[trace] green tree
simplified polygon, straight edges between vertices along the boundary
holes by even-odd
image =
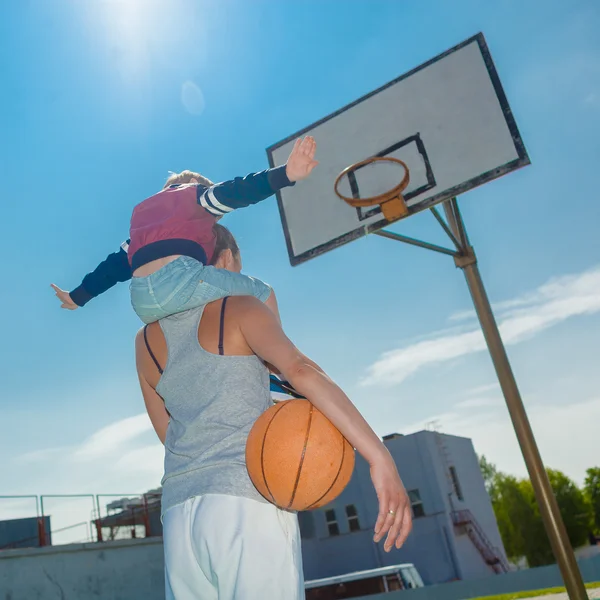
[[[500,472],[482,456],[479,461],[486,486],[491,499],[499,529],[507,555],[513,561],[525,556],[530,567],[540,566],[553,563],[554,559],[544,527],[531,483],[528,479],[520,479]],[[548,475],[554,492],[572,545],[578,547],[586,542],[593,515],[592,506],[587,496],[565,474],[549,468]],[[600,476],[595,481],[600,484]]]
[[[549,469],[547,470],[551,485],[557,500],[562,518],[565,524],[571,545],[575,548],[579,547],[587,542],[589,533],[592,527],[594,515],[592,505],[583,490],[578,487],[568,476],[557,470]]]
[[[480,467],[492,504],[500,533],[506,553],[510,560],[515,561],[525,556],[530,566],[537,566],[552,563],[552,553],[540,519],[533,496],[533,492],[529,480],[520,480],[513,476],[499,472],[499,470],[483,456],[480,459]]]
[[[592,507],[593,513],[593,522],[596,533],[600,533],[600,467],[595,467],[587,469],[586,473],[586,477],[584,485],[584,489],[587,497]]]
[[[492,503],[500,532],[506,552],[510,559],[515,560],[528,554],[527,524],[531,523],[534,518],[532,508],[527,498],[523,493],[521,482],[513,476],[498,473],[494,479]]]
[[[479,465],[481,470],[485,485],[486,489],[491,496],[493,492],[494,482],[496,477],[498,473],[496,466],[488,461],[484,455],[479,457]]]

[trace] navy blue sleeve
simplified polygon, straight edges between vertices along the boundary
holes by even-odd
[[[198,186],[198,203],[215,216],[221,216],[233,210],[255,204],[269,197],[282,188],[295,184],[288,179],[286,172],[286,165],[240,177],[206,188]]]
[[[70,292],[71,299],[76,304],[81,307],[83,306],[93,298],[105,292],[119,282],[124,282],[130,280],[132,276],[130,265],[128,260],[127,251],[129,240],[121,245],[121,247],[118,252],[112,253],[91,272],[84,277],[82,283],[76,288]]]
[[[286,381],[281,379],[277,376],[273,374],[270,374],[270,391],[289,395],[295,398],[303,398],[291,385],[290,383]]]

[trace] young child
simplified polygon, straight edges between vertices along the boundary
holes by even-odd
[[[85,276],[81,284],[69,293],[52,284],[62,308],[74,310],[112,287],[118,282],[130,281],[132,307],[144,323],[150,323],[165,317],[197,307],[230,295],[251,295],[266,303],[271,296],[271,288],[258,279],[211,266],[211,261],[215,252],[215,237],[213,226],[223,215],[235,209],[255,204],[267,198],[280,189],[308,177],[318,163],[314,159],[316,147],[314,139],[310,136],[297,140],[285,165],[215,185],[197,173],[189,171],[171,175],[162,190],[136,206],[133,212],[130,228],[130,239],[123,243],[119,251],[110,255],[91,273]]]

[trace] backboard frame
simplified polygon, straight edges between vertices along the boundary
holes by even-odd
[[[439,203],[463,193],[529,164],[530,160],[483,34],[480,32],[420,65],[336,111],[315,122],[267,148],[267,154],[270,167],[275,167],[274,152],[291,141],[308,133],[316,127],[339,115],[353,107],[472,43],[477,43],[513,142],[515,147],[517,158],[460,184],[439,193],[410,208],[407,217],[432,207]],[[383,228],[391,223],[384,218],[369,224],[360,226],[351,231],[295,256],[285,213],[281,192],[277,191],[276,195],[282,226],[284,233],[290,264],[296,266],[318,256]],[[425,154],[427,170],[428,189],[435,186],[435,179]],[[361,209],[357,209],[360,222],[373,214],[371,210],[361,218]],[[414,140],[420,152],[426,150],[419,146],[418,132]],[[415,196],[424,190],[420,188],[409,195]],[[382,153],[390,152],[389,148]]]

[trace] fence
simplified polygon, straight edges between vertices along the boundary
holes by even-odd
[[[111,540],[162,536],[162,526],[160,522],[160,501],[161,495],[158,491],[144,494],[56,494],[5,496],[0,496],[0,550],[29,547],[96,542]],[[111,498],[117,500],[104,505],[104,501]]]

